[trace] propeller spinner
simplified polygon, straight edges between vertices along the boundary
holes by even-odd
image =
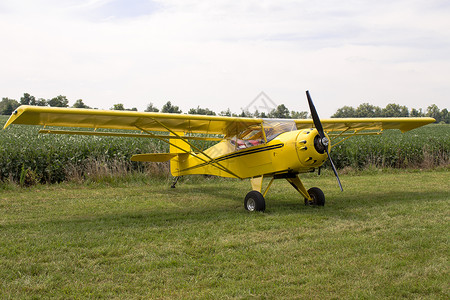
[[[336,169],[331,157],[328,149],[329,141],[327,137],[325,136],[322,124],[319,117],[312,100],[309,91],[306,91],[306,93],[310,109],[314,124],[319,134],[320,138],[317,142],[324,148],[326,152],[332,167],[334,173],[337,179],[341,191],[343,191],[343,189]]]

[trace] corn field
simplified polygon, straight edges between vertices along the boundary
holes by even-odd
[[[164,152],[168,151],[168,145],[158,140],[143,138],[132,138],[36,134],[40,127],[36,126],[20,126],[16,125],[0,131],[0,182],[13,182],[22,185],[31,185],[37,183],[53,183],[91,178],[122,175],[134,172],[144,172],[150,175],[168,174],[168,164],[164,163],[150,164],[129,161],[132,155],[141,153]],[[331,153],[337,168],[349,167],[359,169],[371,166],[386,168],[432,168],[438,166],[448,166],[450,150],[450,125],[442,124],[437,125],[433,124],[402,134],[398,131],[385,132],[382,136],[359,136],[353,137],[334,147]],[[0,121],[2,127],[8,118],[1,116]]]
[[[385,131],[381,136],[355,136],[335,146],[332,150],[332,156],[337,168],[351,167],[358,169],[365,168],[369,166],[373,166],[383,168],[430,168],[449,165],[450,143],[450,125],[446,124],[432,124],[404,133],[397,130],[393,130]]]

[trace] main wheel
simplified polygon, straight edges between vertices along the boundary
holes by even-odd
[[[305,199],[305,205],[324,206],[325,204],[325,198],[324,194],[322,190],[316,187],[313,187],[308,190],[308,193],[312,199],[312,201],[308,201],[308,199]]]
[[[251,211],[264,211],[265,209],[265,200],[263,196],[260,192],[253,190],[248,193],[245,198],[244,202],[244,206],[246,210]]]

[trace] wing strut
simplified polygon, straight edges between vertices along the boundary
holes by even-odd
[[[204,155],[209,159],[211,159],[209,161],[205,159],[198,156],[195,156],[196,158],[201,160],[207,164],[210,164],[215,167],[236,177],[236,178],[243,179],[227,168],[218,163],[194,145],[182,137],[172,130],[156,120],[152,119],[164,127],[170,132],[174,134],[174,138],[180,139]],[[151,132],[139,127],[139,126],[135,125],[138,129],[150,135],[155,138],[156,138],[190,155],[192,155],[192,153],[174,144],[173,144],[160,136],[155,135]]]
[[[128,133],[114,132],[85,131],[61,130],[53,130],[43,129],[38,132],[40,134],[57,134],[80,135],[103,136],[128,137],[145,138],[169,138],[168,135],[156,135]],[[196,140],[213,141],[221,141],[223,138],[207,137],[202,137],[188,136],[184,139]],[[179,139],[178,137],[172,136],[170,138],[175,139]]]
[[[342,132],[333,136],[331,140],[333,141],[338,138],[342,137],[344,138],[338,141],[338,142],[331,145],[331,149],[332,148],[353,136],[362,135],[378,135],[382,134],[382,130],[375,132],[364,132],[360,133],[362,131],[363,131],[371,125],[367,125],[367,126],[357,130],[355,129],[351,129],[351,127],[349,127]],[[353,133],[349,132],[349,133],[346,132],[353,130]]]

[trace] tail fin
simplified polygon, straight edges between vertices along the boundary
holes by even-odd
[[[176,139],[169,139],[170,144],[171,142],[170,149],[169,153],[189,153],[191,150],[191,148],[189,144],[178,138]],[[184,133],[182,132],[178,132],[176,133],[180,136],[184,136]],[[172,136],[174,135],[172,134],[171,134]]]
[[[180,169],[181,171],[180,165],[184,163],[188,158],[191,148],[189,144],[182,140],[178,138],[176,139],[169,139],[170,143],[171,143],[170,148],[170,153],[178,154],[178,155],[170,160],[170,164],[171,174],[174,176],[180,176]],[[178,136],[182,136],[185,134],[182,132],[177,132]]]

